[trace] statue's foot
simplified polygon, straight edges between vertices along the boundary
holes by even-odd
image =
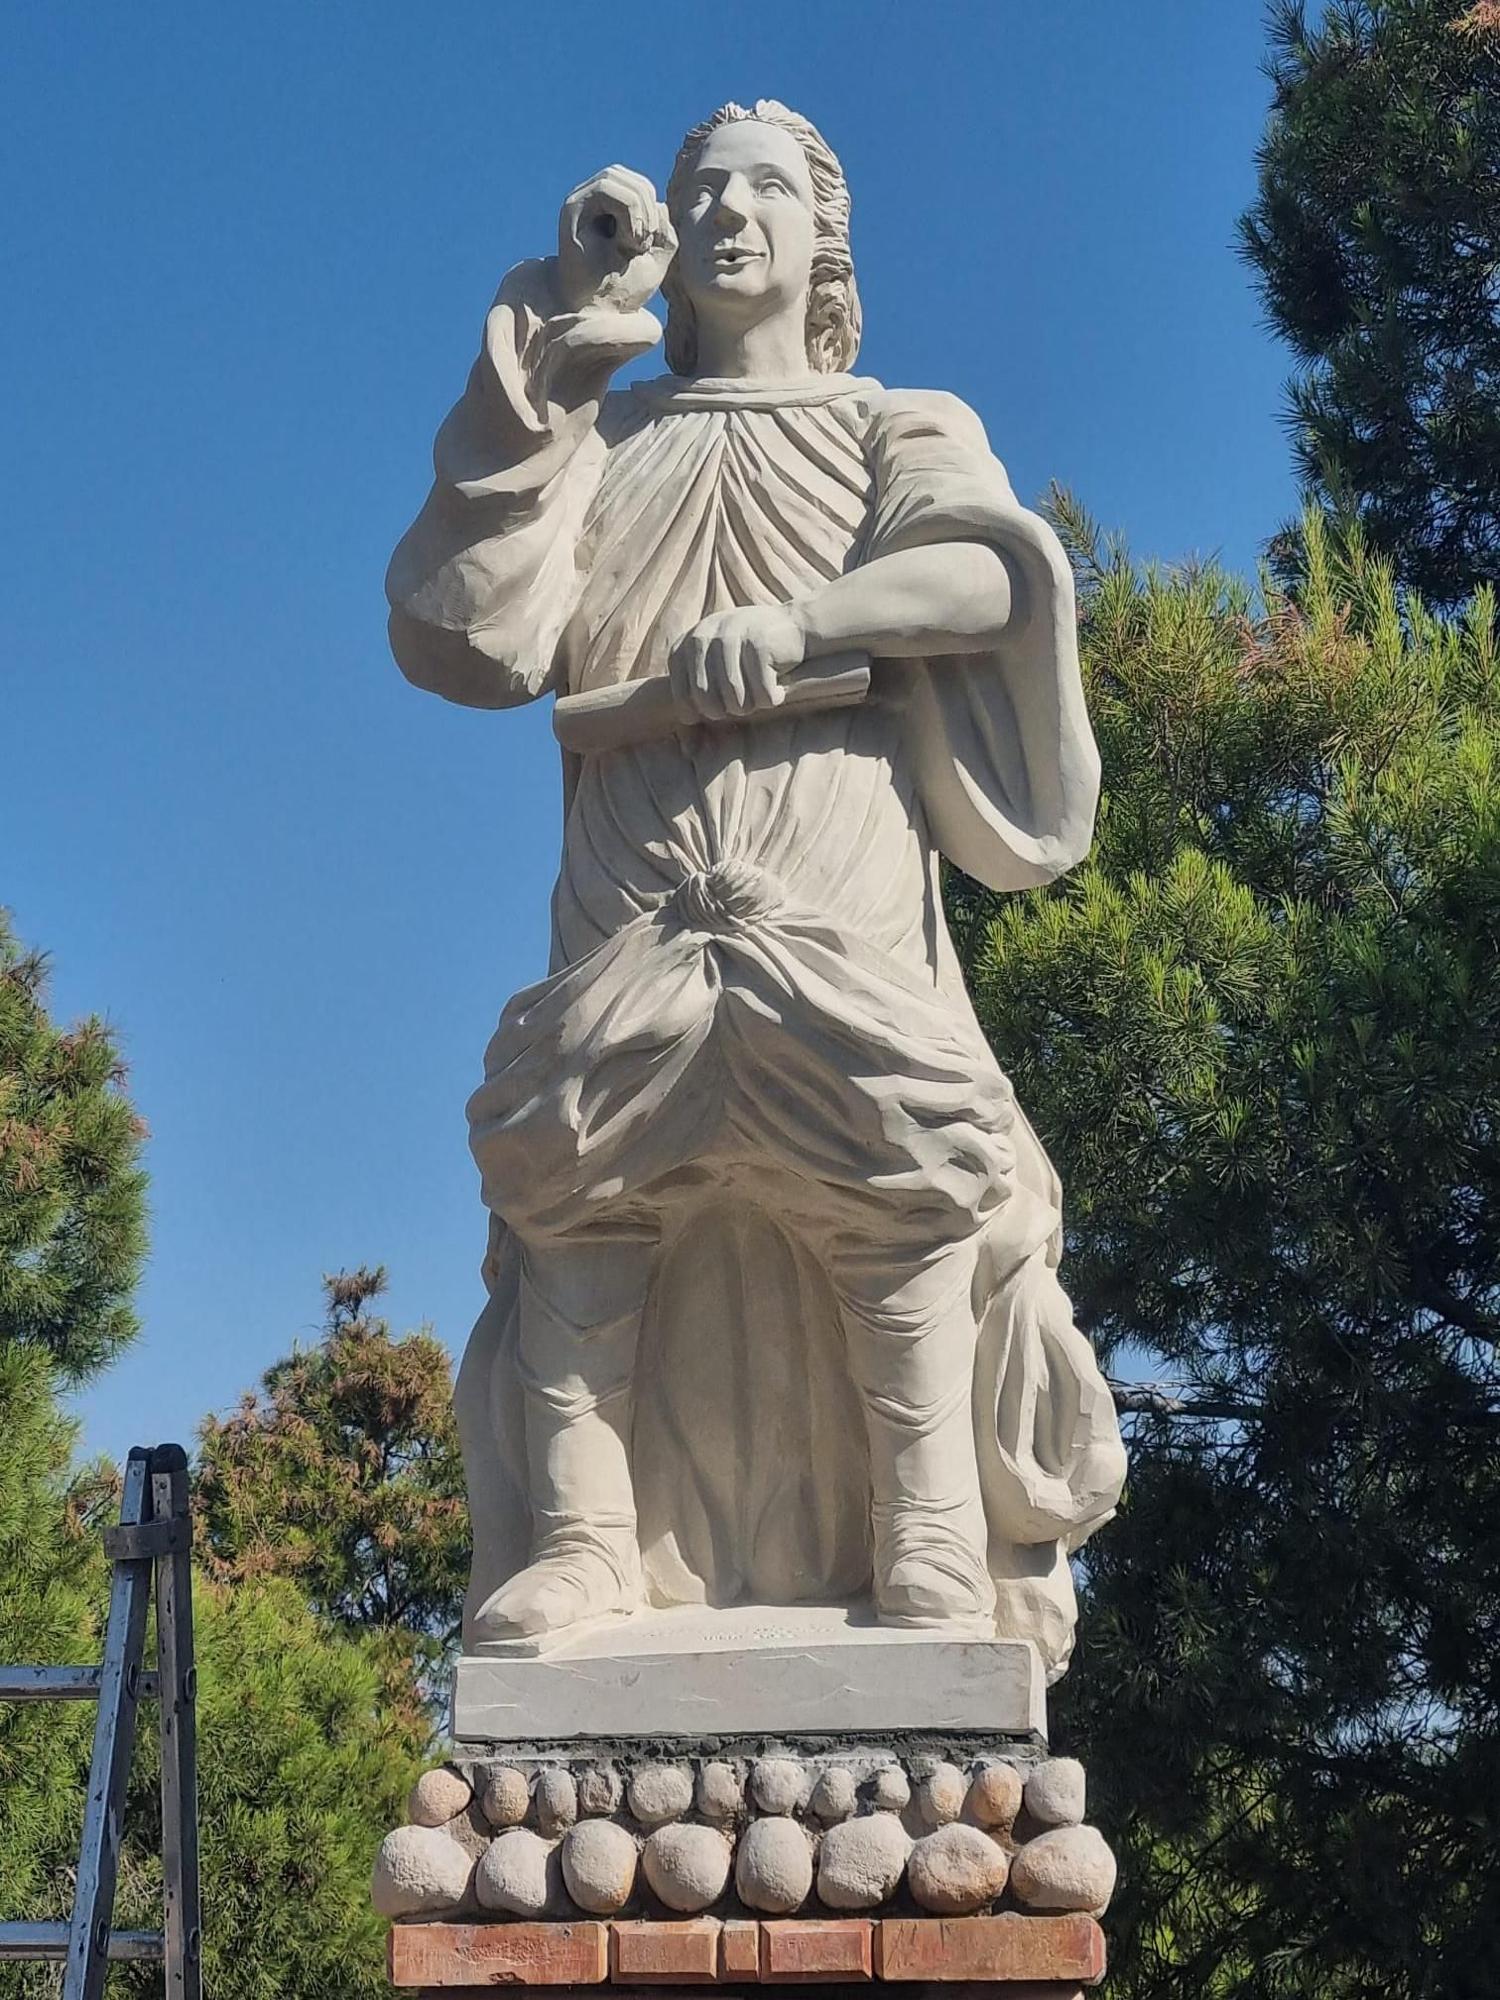
[[[627,1615],[639,1607],[641,1596],[639,1554],[632,1535],[628,1549],[600,1536],[559,1538],[485,1600],[471,1623],[470,1645],[483,1646],[555,1639],[571,1628],[611,1616]]]
[[[891,1532],[885,1562],[877,1560],[876,1609],[881,1623],[901,1627],[958,1629],[971,1636],[991,1636],[994,1631],[995,1591],[983,1557],[951,1526],[920,1518]]]

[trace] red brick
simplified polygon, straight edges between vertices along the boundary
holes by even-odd
[[[875,1959],[877,1976],[886,1981],[963,1981],[1092,1984],[1104,1977],[1105,1937],[1093,1918],[1082,1915],[1036,1916],[1009,1912],[998,1916],[880,1920]]]
[[[389,1935],[388,1957],[390,1982],[401,1987],[583,1986],[601,1984],[608,1976],[609,1952],[608,1927],[601,1922],[582,1921],[573,1923],[431,1924],[394,1924]]]
[[[497,1989],[492,1986],[466,1986],[422,1989],[410,1996],[410,2000],[493,2000]],[[660,2000],[659,1986],[610,1984],[605,1989],[609,2000]],[[1036,1989],[1025,1988],[1005,1993],[1004,2000],[1078,2000],[1077,1992],[1071,1995],[1058,1988]],[[593,2000],[601,2000],[594,1987],[557,1987],[536,1988],[547,1994],[547,2000],[582,2000],[586,1994]],[[943,2000],[970,2000],[961,1989],[943,1988]],[[525,1995],[532,1989],[522,1986],[509,1989],[514,1994]],[[995,2000],[995,1996],[987,1991],[982,1995],[976,1995],[974,2000]]]
[[[807,1981],[869,1980],[872,1976],[872,1920],[861,1919],[807,1919],[761,1922],[761,1979],[763,1983],[795,1983]]]
[[[1086,2000],[1089,1991],[1075,1982],[1008,1982],[998,1985],[989,1981],[958,1981],[954,1982],[915,1982],[902,1984],[902,1992],[907,2000]],[[625,1996],[616,1989],[611,1989],[611,2000],[625,2000]]]
[[[718,1977],[720,1922],[712,1917],[670,1921],[615,1922],[611,1927],[611,1975],[614,1982],[669,1983],[713,1983]]]
[[[409,2000],[493,2000],[498,1989],[491,1985],[471,1985],[458,1987],[439,1987],[423,1988],[409,1995]],[[595,1988],[579,1986],[547,1986],[534,1989],[547,1994],[547,2000],[581,2000],[586,1994],[597,2000]],[[655,1989],[606,1986],[609,2000],[632,2000],[632,1996],[641,1995],[646,2000]],[[1066,2000],[1049,1989],[1045,1994],[1034,1996],[1028,1991],[1021,1991],[1017,2000]],[[508,1988],[513,1994],[524,1995],[533,1990],[523,1985]],[[945,1989],[945,2000],[952,2000],[950,1989]],[[1008,1992],[1003,2000],[1014,2000]],[[960,1991],[957,2000],[966,2000]],[[994,2000],[988,1994],[982,2000]]]
[[[726,1920],[722,1927],[719,1972],[722,1981],[757,1982],[760,1977],[760,1942],[758,1921]]]
[[[1010,1983],[999,1988],[988,1982],[961,1982],[938,1985],[919,1983],[902,1987],[907,2000],[1085,2000],[1085,1990],[1074,1982]],[[495,1988],[487,1986],[424,1988],[414,1993],[411,2000],[494,2000]],[[608,2000],[660,2000],[658,1986],[612,1985],[607,1988]],[[580,2000],[587,1994],[599,2000],[594,1988],[574,1987],[551,1987],[544,1989],[548,2000]],[[751,1982],[739,1979],[735,1987]],[[524,1993],[526,1988],[514,1988],[513,1992]]]
[[[910,2000],[1086,2000],[1085,1989],[1074,1982],[1011,1982],[998,1987],[993,1982],[905,1983],[902,1993]],[[412,1994],[412,2000],[494,2000],[495,1988],[488,1986],[424,1988]],[[659,1986],[611,1984],[607,1989],[608,2000],[658,2000]],[[582,2000],[586,1994],[600,2000],[595,1988],[575,1987],[550,1987],[536,1990],[546,1992],[548,2000]],[[738,1978],[730,1990],[737,1990],[752,1980]],[[513,1988],[512,1992],[523,1994],[526,1988]]]

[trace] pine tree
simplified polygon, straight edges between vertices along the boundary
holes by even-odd
[[[196,1586],[206,1987],[227,2000],[383,1994],[382,1929],[367,1900],[370,1863],[431,1743],[431,1717],[418,1699],[410,1653],[380,1633],[338,1630],[284,1578],[243,1574],[232,1590],[199,1571]],[[144,1179],[139,1162],[141,1128],[123,1092],[120,1060],[111,1037],[96,1019],[63,1031],[45,1013],[42,960],[23,953],[0,918],[0,1658],[43,1665],[98,1661],[110,1581],[100,1531],[118,1512],[120,1477],[109,1465],[75,1466],[76,1427],[59,1412],[57,1389],[96,1374],[136,1333],[129,1297],[143,1248]],[[87,1704],[0,1705],[0,1915],[36,1920],[70,1912],[95,1715]],[[161,1921],[155,1705],[144,1705],[124,1828],[116,1922],[154,1928]],[[0,1990],[30,1999],[59,1991],[57,1967],[7,1965]],[[158,1969],[114,1968],[111,1991],[160,1992]],[[402,1403],[395,1367],[386,1402]]]
[[[66,1379],[78,1383],[97,1371],[136,1336],[130,1294],[144,1252],[144,1179],[139,1162],[142,1127],[124,1094],[122,1065],[111,1034],[96,1017],[65,1030],[51,1022],[45,1008],[45,960],[20,948],[4,912],[0,910],[0,1343],[22,1343],[41,1349]]]
[[[1295,606],[1209,569],[1142,573],[1064,502],[1059,515],[1079,557],[1085,674],[1106,774],[1094,857],[1056,888],[998,902],[955,877],[949,905],[982,1021],[1060,1169],[1068,1205],[1068,1279],[1082,1321],[1129,1390],[1132,1470],[1122,1515],[1087,1548],[1079,1655],[1054,1704],[1056,1735],[1088,1760],[1097,1818],[1124,1852],[1110,1991],[1123,1997],[1337,1995],[1466,2000],[1492,1990],[1500,1917],[1500,791],[1500,653],[1490,592],[1452,624],[1399,604],[1391,574],[1359,540],[1332,546],[1317,514],[1306,522],[1306,578]]]
[[[202,1582],[196,1594],[205,1991],[225,2000],[354,2000],[386,1996],[383,1923],[369,1901],[370,1871],[381,1836],[402,1821],[409,1787],[433,1749],[430,1719],[418,1704],[409,1674],[401,1679],[380,1636],[343,1633],[315,1614],[287,1578],[265,1578],[228,1588]],[[130,1868],[122,1919],[152,1925],[160,1908],[156,1737],[148,1727],[132,1785]],[[160,1974],[142,1966],[120,1987],[152,2000],[160,1993]]]
[[[320,1617],[286,1578],[262,1577],[219,1586],[200,1573],[195,1578],[205,1990],[225,2000],[353,2000],[384,1995],[383,1932],[368,1903],[369,1872],[378,1841],[401,1817],[406,1792],[432,1747],[431,1718],[418,1701],[408,1654],[399,1656],[381,1634],[342,1632]],[[57,1411],[45,1357],[25,1346],[0,1344],[0,1623],[5,1658],[41,1663],[85,1663],[100,1658],[109,1582],[99,1531],[118,1512],[119,1480],[108,1467],[71,1467],[74,1428]],[[62,1919],[70,1913],[94,1719],[87,1704],[0,1705],[0,1915]],[[121,1927],[158,1928],[161,1890],[156,1709],[143,1704],[124,1824],[116,1920]],[[55,1966],[7,1966],[0,1990],[21,2000],[41,2000],[60,1991]],[[159,1967],[114,1968],[110,1991],[159,1995]]]
[[[1400,580],[1436,604],[1454,605],[1482,583],[1500,581],[1500,4],[1491,0],[1334,0],[1311,26],[1302,0],[1282,0],[1271,15],[1273,108],[1259,155],[1259,193],[1240,225],[1243,252],[1258,277],[1269,320],[1292,347],[1301,368],[1288,393],[1296,460],[1309,490],[1362,523],[1373,547],[1391,558]]]
[[[87,1478],[76,1491],[70,1473],[75,1429],[56,1408],[47,1356],[21,1343],[0,1341],[0,1658],[8,1663],[75,1664],[99,1659],[99,1620],[109,1585],[98,1533],[110,1512],[108,1483]],[[65,1857],[76,1860],[94,1712],[84,1704],[14,1705],[0,1702],[0,1918],[34,1918],[56,1912],[57,1875]]]
[[[323,1338],[313,1349],[295,1351],[265,1373],[261,1396],[249,1395],[228,1420],[206,1419],[201,1429],[196,1491],[209,1573],[229,1583],[272,1574],[290,1577],[317,1612],[349,1630],[384,1632],[416,1644],[430,1663],[456,1638],[469,1554],[468,1522],[447,1352],[427,1331],[394,1337],[387,1322],[367,1309],[385,1288],[384,1270],[361,1270],[325,1278],[326,1316]]]

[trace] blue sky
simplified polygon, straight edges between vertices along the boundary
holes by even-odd
[[[510,263],[548,250],[566,189],[615,159],[663,181],[681,131],[727,97],[781,96],[819,122],[847,165],[867,332],[860,367],[890,383],[952,388],[976,406],[1023,497],[1059,478],[1143,554],[1217,553],[1244,567],[1295,500],[1278,408],[1285,367],[1231,246],[1265,112],[1260,9],[1249,0],[1060,0],[1044,9],[1016,0],[626,7],[258,0],[253,8],[106,4],[12,9],[0,95],[7,240],[0,448],[7,490],[0,667],[0,894],[25,940],[50,952],[57,1012],[102,1011],[119,1031],[149,1128],[153,1240],[138,1347],[77,1401],[91,1450],[192,1433],[319,1320],[321,1272],[364,1261],[389,1265],[393,1319],[430,1323],[456,1353],[479,1304],[483,1226],[462,1112],[499,1006],[542,968],[559,825],[556,768],[545,714],[463,712],[406,687],[384,648],[382,569],[425,489],[433,428],[462,385],[488,299]]]

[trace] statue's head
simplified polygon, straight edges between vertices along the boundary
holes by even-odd
[[[850,198],[840,162],[814,126],[776,100],[760,100],[750,109],[729,102],[685,136],[668,182],[666,200],[680,244],[662,287],[668,308],[665,349],[668,366],[679,376],[696,371],[699,317],[710,315],[743,325],[799,298],[803,301],[807,359],[812,370],[831,374],[850,368],[858,351],[861,315],[849,241]]]

